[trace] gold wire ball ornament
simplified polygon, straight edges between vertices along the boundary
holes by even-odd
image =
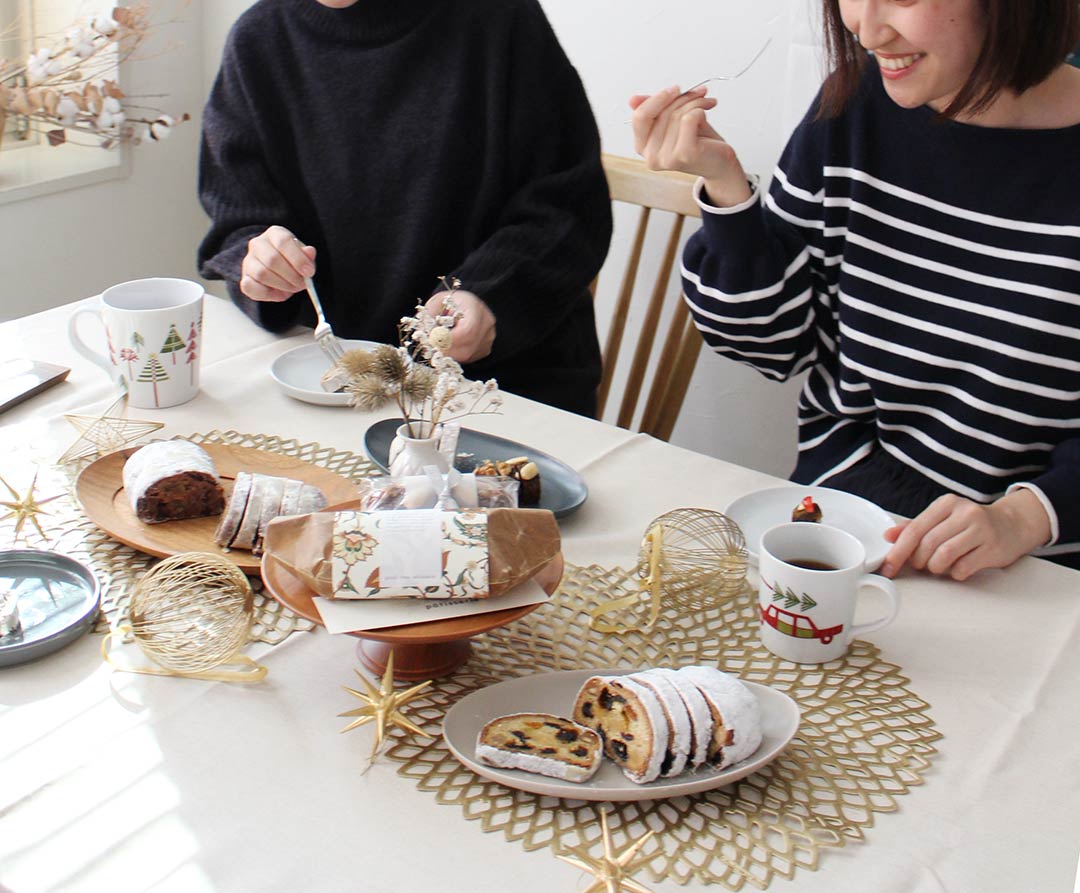
[[[663,603],[684,611],[700,611],[711,607],[743,590],[747,584],[748,553],[743,532],[735,522],[720,512],[697,508],[680,508],[668,512],[651,521],[642,542],[637,572],[640,581],[638,592],[605,602],[591,611],[590,626],[598,631],[622,633],[633,630],[649,631],[658,618]],[[637,615],[621,623],[602,620],[601,616],[615,611],[632,611]],[[642,607],[648,608],[645,617],[641,618]],[[647,593],[648,601],[642,602],[642,593]]]
[[[138,581],[130,597],[129,618],[116,632],[130,634],[146,656],[163,669],[117,665],[108,650],[108,636],[102,646],[105,659],[120,669],[154,675],[191,676],[222,681],[259,682],[267,673],[266,668],[239,653],[249,639],[253,621],[254,595],[248,577],[231,562],[211,553],[188,552],[174,555],[157,564]]]

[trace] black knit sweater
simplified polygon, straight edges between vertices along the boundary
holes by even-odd
[[[201,201],[213,224],[197,253],[202,276],[226,279],[234,301],[261,325],[276,332],[315,319],[303,293],[281,304],[250,301],[237,288],[248,240],[277,223],[318,249],[316,283],[328,317],[339,336],[397,343],[397,321],[438,288],[438,275],[454,275],[488,304],[497,318],[497,336],[491,356],[465,369],[470,378],[497,377],[503,389],[578,411],[591,412],[600,364],[588,284],[603,263],[611,233],[610,204],[599,156],[599,136],[582,85],[535,0],[365,0],[345,9],[333,10],[312,0],[259,0],[239,18],[229,35],[219,73],[204,113],[199,183]]]

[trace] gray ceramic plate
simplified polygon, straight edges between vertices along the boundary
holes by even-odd
[[[494,717],[519,712],[544,712],[568,717],[581,684],[591,675],[621,675],[634,670],[587,669],[528,676],[508,680],[471,693],[456,703],[444,717],[443,734],[450,750],[459,761],[482,777],[520,790],[567,799],[602,801],[639,801],[694,794],[728,785],[756,771],[777,757],[796,734],[800,719],[799,708],[790,697],[772,688],[751,682],[744,682],[761,705],[763,740],[757,751],[746,760],[721,770],[703,769],[641,785],[631,782],[612,761],[605,759],[597,773],[588,782],[576,783],[518,770],[500,769],[483,764],[475,759],[476,739],[482,727]]]
[[[559,518],[572,514],[586,501],[588,489],[581,475],[559,460],[545,453],[514,441],[461,427],[457,448],[458,456],[455,466],[462,472],[468,472],[485,460],[504,460],[519,456],[528,456],[540,469],[541,491],[540,508],[550,510]],[[369,427],[365,436],[365,449],[370,458],[384,471],[388,471],[388,456],[390,444],[401,421],[395,418],[377,422]]]
[[[330,368],[330,362],[319,346],[313,342],[290,350],[277,357],[271,365],[271,376],[284,392],[297,400],[318,405],[349,406],[349,395],[345,393],[332,393],[324,390],[320,382],[322,375]],[[378,343],[367,341],[341,339],[345,349],[373,349]]]
[[[0,587],[17,591],[21,631],[0,638],[0,667],[36,659],[59,649],[80,637],[92,627],[96,619],[99,606],[99,584],[93,573],[81,563],[58,553],[30,550],[0,551]]]

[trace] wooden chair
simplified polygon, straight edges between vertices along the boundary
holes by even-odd
[[[603,374],[598,396],[598,416],[603,417],[623,339],[652,210],[671,212],[672,219],[665,248],[642,322],[616,420],[616,425],[630,429],[635,414],[665,303],[672,302],[673,313],[657,360],[638,429],[666,442],[670,437],[687,391],[703,341],[695,329],[678,284],[673,290],[670,285],[685,218],[702,216],[692,196],[691,188],[695,178],[687,174],[651,171],[642,161],[604,153],[602,159],[612,200],[640,206],[637,225],[603,352]]]

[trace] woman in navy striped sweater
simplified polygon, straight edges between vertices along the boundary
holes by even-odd
[[[778,380],[809,369],[799,402],[799,456],[792,480],[850,490],[914,520],[893,529],[883,573],[894,576],[905,564],[962,579],[983,568],[1005,566],[1031,551],[1080,568],[1080,71],[1063,62],[1080,37],[1080,4],[1070,0],[824,0],[825,39],[834,70],[784,151],[766,196],[748,180],[733,149],[705,121],[715,103],[701,88],[684,94],[675,88],[631,99],[636,148],[654,169],[680,169],[700,176],[694,191],[703,209],[703,227],[688,241],[683,260],[684,291],[698,327],[711,347]]]

